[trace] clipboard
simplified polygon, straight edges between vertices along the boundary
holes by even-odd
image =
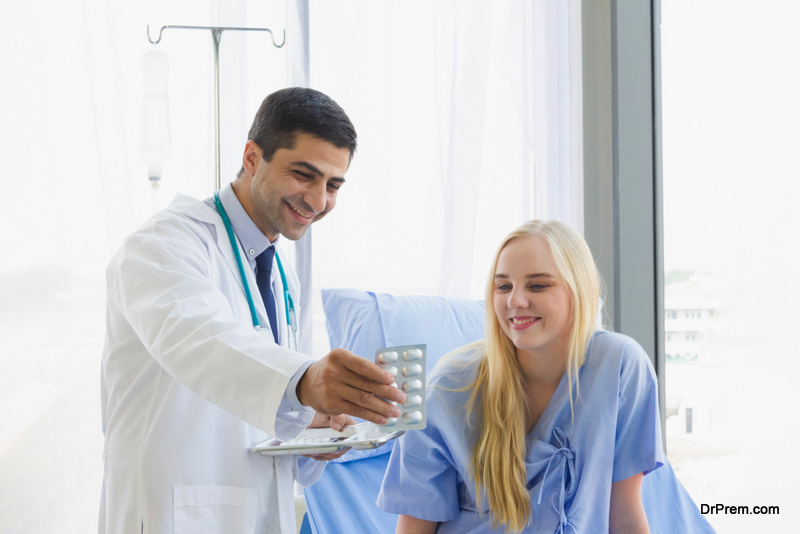
[[[406,431],[402,430],[371,436],[360,436],[352,432],[336,432],[329,429],[307,429],[296,438],[311,437],[328,437],[332,440],[325,443],[299,443],[283,444],[277,439],[270,439],[254,446],[249,451],[265,456],[298,455],[328,453],[337,452],[350,447],[355,450],[365,450],[378,448],[387,442],[401,436]]]

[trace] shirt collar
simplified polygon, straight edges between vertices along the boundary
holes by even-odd
[[[220,201],[227,214],[235,233],[243,247],[246,256],[252,268],[255,268],[255,258],[269,247],[277,242],[278,238],[272,243],[266,237],[258,228],[244,209],[233,190],[232,185],[230,183],[219,192]]]

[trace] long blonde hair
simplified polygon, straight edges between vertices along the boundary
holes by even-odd
[[[540,236],[547,241],[561,276],[571,296],[571,322],[568,334],[567,375],[570,395],[570,405],[574,412],[572,385],[574,379],[579,398],[578,369],[583,363],[590,338],[595,330],[601,286],[600,278],[589,248],[582,236],[569,226],[558,221],[532,220],[522,225],[507,236],[497,250],[487,282],[485,297],[485,328],[484,353],[467,407],[468,419],[476,408],[480,408],[482,423],[472,452],[471,469],[476,487],[476,502],[480,506],[482,488],[486,491],[489,506],[493,516],[493,528],[503,525],[509,531],[520,531],[530,522],[531,506],[525,466],[526,448],[525,415],[528,409],[528,402],[514,344],[501,329],[493,305],[494,279],[500,254],[510,241],[521,237]]]

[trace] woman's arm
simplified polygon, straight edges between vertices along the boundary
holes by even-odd
[[[400,515],[399,518],[396,529],[396,534],[433,534],[435,531],[438,524],[439,523],[420,519],[406,515]]]
[[[649,534],[650,531],[641,498],[642,472],[627,479],[612,483],[609,522],[609,533],[614,534]]]

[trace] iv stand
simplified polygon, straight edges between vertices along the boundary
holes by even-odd
[[[265,31],[270,33],[271,38],[273,45],[277,48],[282,48],[286,43],[285,29],[283,32],[283,41],[279,44],[275,43],[274,35],[272,31],[266,28],[219,27],[191,26],[170,25],[162,26],[159,31],[157,40],[153,41],[150,35],[149,24],[147,27],[147,39],[151,44],[156,45],[160,43],[163,31],[169,29],[211,30],[214,47],[215,77],[215,133],[216,145],[215,149],[216,169],[216,188],[218,191],[221,187],[220,124],[220,102],[219,79],[219,47],[221,38],[223,31]]]

